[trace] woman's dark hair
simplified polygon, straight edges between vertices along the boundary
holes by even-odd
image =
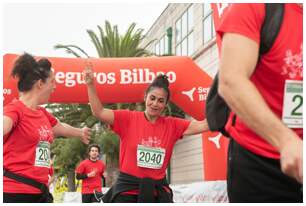
[[[97,147],[99,154],[100,152],[100,146],[97,144],[90,144],[88,147],[88,155],[91,150],[91,148],[95,147],[96,149]]]
[[[38,61],[35,60],[33,56],[27,53],[25,53],[22,55],[15,61],[13,69],[10,75],[14,77],[14,78],[18,77],[18,90],[21,92],[25,92],[31,90],[33,86],[37,81],[41,79],[44,83],[49,76],[50,76],[51,68],[51,63],[48,59],[44,58],[43,58]]]
[[[170,91],[168,87],[169,87],[169,83],[168,78],[166,75],[161,74],[157,76],[149,86],[146,91],[145,94],[146,96],[152,89],[156,88],[160,88],[164,89],[167,94],[167,96],[166,103],[167,103],[170,97]]]

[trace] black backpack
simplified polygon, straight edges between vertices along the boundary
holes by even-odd
[[[225,136],[229,137],[229,135],[225,129],[225,126],[229,117],[231,111],[230,109],[223,99],[218,93],[218,72],[214,79],[207,98],[206,103],[206,116],[209,128],[212,131],[219,131]],[[260,61],[260,57],[264,54],[268,52],[272,46],[280,30],[283,18],[284,10],[284,4],[280,3],[266,3],[265,6],[265,11],[266,15],[261,29],[260,42],[259,57],[258,61]],[[236,114],[233,118],[232,124],[234,127],[236,119]]]

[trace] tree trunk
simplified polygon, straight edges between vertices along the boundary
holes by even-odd
[[[76,191],[75,182],[75,173],[72,169],[72,171],[68,171],[67,176],[68,188],[68,192],[74,192]]]

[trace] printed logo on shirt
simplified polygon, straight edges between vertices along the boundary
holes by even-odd
[[[284,59],[285,64],[283,66],[281,75],[289,76],[288,77],[289,79],[302,78],[303,76],[303,51],[302,53],[303,48],[303,44],[301,44],[300,49],[300,53],[296,54],[293,54],[292,50],[288,49],[286,52],[286,55]]]
[[[142,145],[150,147],[160,147],[161,143],[161,140],[159,139],[155,136],[153,137],[150,136],[146,138],[142,138],[141,142],[141,146]]]
[[[39,137],[40,141],[49,141],[50,139],[53,135],[52,131],[45,125],[43,126],[41,126],[38,130]]]

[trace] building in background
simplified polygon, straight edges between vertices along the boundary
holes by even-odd
[[[142,43],[142,46],[147,45],[149,41],[156,40],[147,48],[156,55],[165,55],[190,56],[197,65],[212,77],[216,74],[219,60],[212,11],[211,7],[209,3],[202,4],[196,3],[174,3],[168,5],[146,34],[146,37]],[[179,141],[175,145],[172,158],[168,172],[170,176],[170,184],[182,184],[195,182],[204,180],[204,169],[202,139],[202,135],[195,135]],[[186,72],[188,72],[188,68],[186,68]]]

